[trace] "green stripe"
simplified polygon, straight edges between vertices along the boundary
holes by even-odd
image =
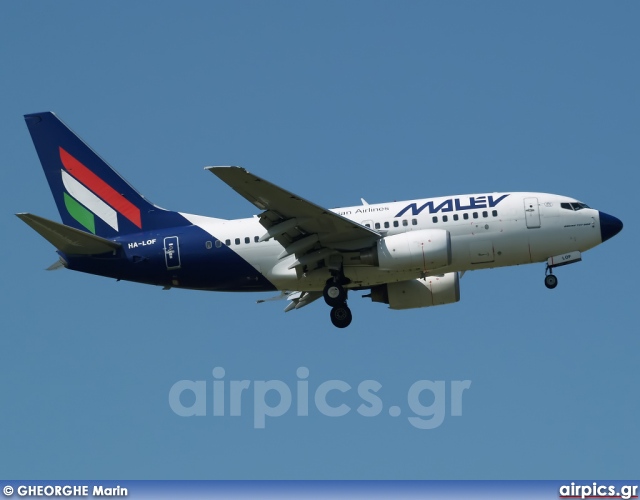
[[[92,233],[95,234],[95,219],[93,213],[88,210],[65,192],[63,192],[65,205],[68,211],[73,218],[84,227]]]

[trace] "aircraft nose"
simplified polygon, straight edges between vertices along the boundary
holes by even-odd
[[[615,217],[610,215],[603,212],[599,212],[600,227],[601,233],[601,238],[603,242],[611,238],[617,234],[622,230],[623,226],[622,221]]]

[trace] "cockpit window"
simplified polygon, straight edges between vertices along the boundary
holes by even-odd
[[[561,208],[564,209],[576,211],[583,209],[587,209],[591,207],[583,203],[575,202],[572,203],[561,203]]]

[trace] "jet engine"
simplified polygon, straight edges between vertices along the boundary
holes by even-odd
[[[419,308],[458,302],[460,298],[459,278],[457,272],[453,272],[442,275],[375,286],[371,290],[370,297],[372,301],[388,304],[390,308],[399,310],[404,309]]]
[[[373,265],[385,270],[402,271],[420,270],[424,271],[442,268],[451,264],[452,257],[451,246],[451,239],[449,231],[442,229],[430,229],[426,230],[417,230],[389,236],[380,239],[375,247],[361,253],[360,257],[362,264]]]

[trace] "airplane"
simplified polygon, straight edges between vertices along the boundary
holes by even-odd
[[[26,123],[62,219],[62,224],[28,213],[15,214],[57,248],[59,261],[48,269],[64,268],[112,278],[160,286],[164,289],[177,288],[214,291],[282,292],[276,297],[290,300],[284,312],[303,307],[322,297],[330,309],[330,321],[338,328],[348,327],[353,317],[347,304],[349,291],[369,291],[363,296],[397,311],[459,302],[461,276],[468,271],[534,263],[546,263],[544,283],[551,290],[559,284],[553,269],[581,261],[582,253],[617,235],[623,227],[622,221],[570,197],[536,192],[508,192],[462,195],[373,204],[361,199],[360,205],[328,210],[236,166],[204,167],[254,205],[261,212],[250,218],[229,220],[166,210],[148,201],[50,111],[25,115]]]

